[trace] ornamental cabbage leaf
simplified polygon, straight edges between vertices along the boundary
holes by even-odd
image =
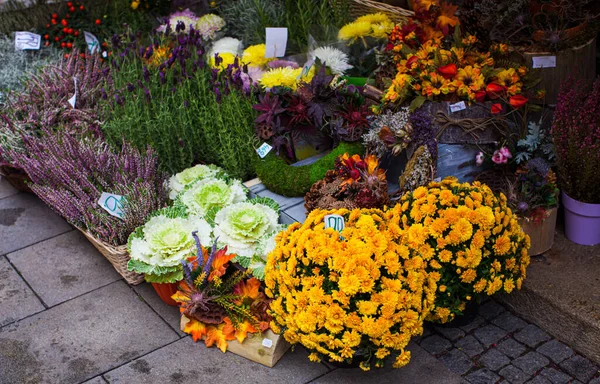
[[[221,168],[215,165],[205,165],[199,164],[193,167],[188,168],[179,173],[174,175],[170,178],[168,183],[169,187],[169,197],[173,200],[183,191],[185,187],[199,180],[210,178],[227,179],[228,177],[227,173]]]
[[[239,180],[233,180],[229,182],[220,179],[212,178],[197,181],[185,188],[178,198],[176,204],[181,204],[186,207],[189,214],[201,217],[205,217],[210,210],[215,207],[222,208],[235,203],[247,201],[246,190]]]

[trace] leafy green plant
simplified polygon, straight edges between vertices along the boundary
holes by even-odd
[[[242,69],[237,62],[223,71],[206,67],[206,57],[202,38],[197,31],[186,35],[154,35],[154,44],[145,47],[138,39],[132,41],[115,39],[114,46],[113,76],[116,92],[106,100],[104,111],[106,123],[103,128],[107,138],[113,145],[118,145],[123,137],[139,148],[149,144],[156,149],[163,167],[171,173],[176,173],[196,163],[213,163],[223,168],[232,177],[247,180],[253,176],[254,171],[248,159],[254,154],[253,139],[254,112],[252,108],[255,99]]]

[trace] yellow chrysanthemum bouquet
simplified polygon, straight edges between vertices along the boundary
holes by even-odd
[[[395,354],[394,368],[405,366],[410,361],[410,352],[405,349],[411,337],[422,333],[423,321],[435,301],[436,281],[425,271],[426,263],[420,255],[412,255],[406,244],[397,243],[388,231],[384,212],[376,209],[340,210],[331,211],[315,210],[309,215],[304,224],[294,224],[278,235],[276,248],[268,257],[265,281],[267,295],[275,299],[271,302],[272,328],[275,332],[282,332],[285,339],[292,344],[300,343],[313,352],[308,357],[317,362],[324,358],[330,361],[342,363],[359,363],[362,370],[368,370],[373,364],[379,368],[388,355]],[[339,232],[332,228],[325,228],[324,217],[330,214],[342,215],[346,227]]]
[[[508,293],[520,288],[530,261],[528,253],[530,241],[519,225],[516,216],[507,205],[505,195],[495,196],[489,187],[479,183],[459,183],[456,178],[449,177],[440,182],[434,182],[404,195],[398,204],[385,214],[389,231],[393,238],[410,250],[409,258],[421,257],[432,277],[439,278],[434,310],[429,315],[427,320],[445,323],[462,314],[469,302],[502,291]]]

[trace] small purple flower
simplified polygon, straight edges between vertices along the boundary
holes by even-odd
[[[126,86],[126,87],[129,92],[133,92],[135,90],[135,86],[133,84],[129,83]]]
[[[148,59],[150,59],[152,57],[153,53],[154,50],[152,45],[150,45],[146,50],[145,54],[145,58]]]
[[[164,85],[166,83],[166,79],[165,74],[163,71],[160,71],[159,74],[159,80],[161,85]]]
[[[176,26],[176,33],[178,33],[184,31],[186,27],[184,23],[181,21],[179,21]]]
[[[150,73],[146,65],[145,67],[144,65],[143,70],[143,77],[146,82],[148,82],[150,78]]]
[[[184,100],[184,106],[185,108],[189,108],[190,104],[188,100]]]
[[[517,207],[519,211],[524,212],[528,210],[529,208],[528,204],[525,202],[523,201],[519,203]]]
[[[218,87],[216,87],[215,86],[214,91],[216,97],[216,101],[219,103],[220,103],[222,99],[222,95]]]
[[[144,92],[147,103],[150,103],[151,102],[151,98],[150,91],[148,88],[144,88]]]

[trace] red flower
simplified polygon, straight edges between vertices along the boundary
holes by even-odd
[[[505,91],[504,87],[498,84],[494,83],[491,83],[487,85],[486,90],[487,95],[491,100],[496,99]]]
[[[82,4],[79,8],[80,10],[84,10],[84,6]]]
[[[491,113],[493,114],[497,114],[501,113],[503,109],[501,104],[497,103],[496,103],[492,105],[491,109]]]
[[[485,101],[486,93],[486,91],[482,90],[475,92],[475,97],[476,101],[481,103]]]
[[[388,51],[389,51],[393,50],[394,46],[394,44],[392,43],[388,43],[386,46],[385,50]]]
[[[74,13],[76,9],[74,7],[70,7],[69,10],[69,11],[73,13],[73,11]]]
[[[518,109],[525,105],[528,101],[528,100],[529,99],[522,95],[515,95],[510,97],[509,102],[512,107],[516,109]]]
[[[358,180],[360,177],[360,172],[356,169],[352,169],[350,172],[350,177],[355,180]]]
[[[67,20],[63,19],[62,18],[61,23],[65,28],[68,24]]]
[[[101,20],[100,19],[96,19],[95,23],[96,25],[100,25],[101,24]]]
[[[52,19],[57,19],[58,18],[58,14],[54,13],[53,15],[52,13]]]
[[[450,79],[454,77],[457,73],[457,68],[456,64],[452,63],[439,67],[438,69],[438,73],[442,75],[445,79]]]
[[[72,2],[68,2],[67,5],[68,7],[72,7],[73,5],[73,3]]]

